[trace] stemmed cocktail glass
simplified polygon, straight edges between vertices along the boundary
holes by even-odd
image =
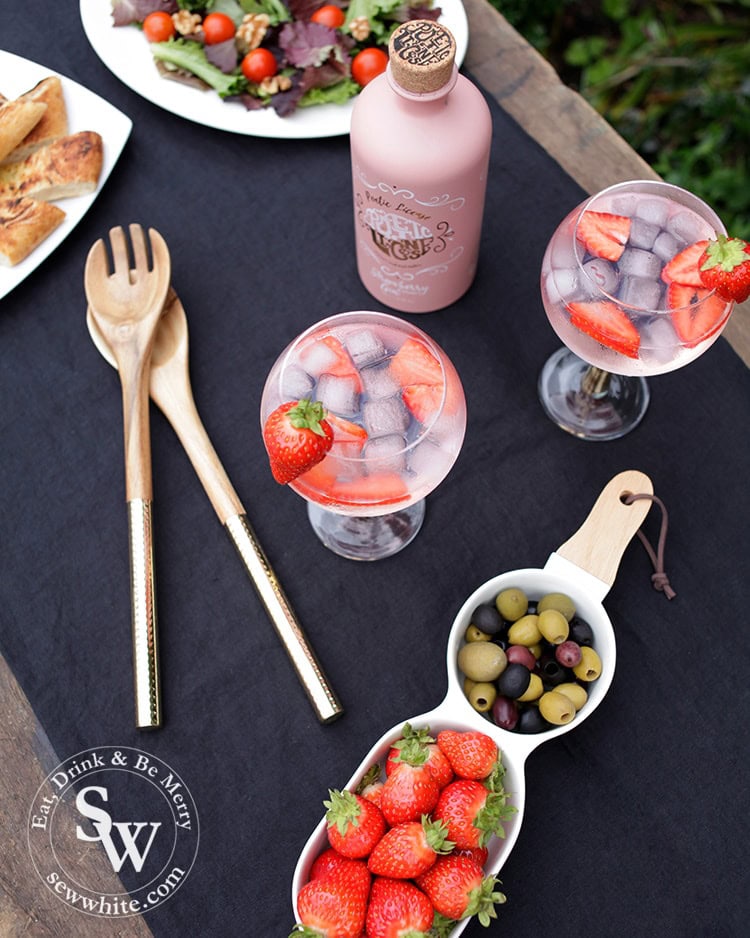
[[[292,342],[273,365],[265,384],[261,404],[261,425],[280,404],[305,399],[321,401],[334,434],[333,445],[323,460],[287,484],[308,502],[308,518],[318,538],[335,553],[356,560],[374,560],[389,556],[404,548],[419,532],[425,513],[424,498],[444,479],[459,454],[466,428],[466,407],[462,386],[456,370],[442,349],[419,328],[395,316],[378,312],[360,311],[336,314],[312,326]]]
[[[644,376],[668,372],[691,362],[716,341],[727,322],[733,305],[702,285],[699,274],[700,245],[727,231],[712,209],[688,191],[660,181],[638,180],[616,184],[585,200],[564,219],[551,238],[543,260],[541,278],[542,300],[551,325],[565,345],[546,362],[539,379],[539,395],[546,412],[555,423],[578,437],[590,440],[607,440],[623,436],[639,423],[648,407],[649,391]]]

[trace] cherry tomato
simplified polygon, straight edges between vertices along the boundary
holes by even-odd
[[[202,27],[206,45],[212,45],[231,39],[235,36],[236,30],[233,20],[226,14],[219,12],[215,12],[207,15],[202,22]]]
[[[149,43],[155,43],[167,41],[175,34],[175,27],[170,15],[163,11],[155,11],[147,15],[143,22],[143,31],[145,36]]]
[[[276,60],[272,52],[265,48],[260,47],[248,52],[242,60],[241,68],[244,75],[250,82],[260,83],[266,78],[271,77],[277,73],[278,67]]]
[[[331,28],[339,28],[344,24],[346,17],[342,9],[332,4],[326,4],[315,11],[310,18],[311,21]]]
[[[388,63],[388,55],[382,49],[371,47],[360,51],[353,59],[351,69],[354,80],[363,87],[379,75],[384,72]]]

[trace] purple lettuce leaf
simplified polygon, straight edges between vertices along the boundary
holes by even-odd
[[[279,43],[286,56],[288,62],[295,67],[302,68],[320,66],[333,57],[349,65],[349,56],[342,35],[335,30],[317,23],[294,21],[283,25],[279,38]]]
[[[123,26],[142,22],[150,12],[163,11],[171,14],[178,11],[178,3],[174,0],[114,0],[112,12],[114,26]]]
[[[206,57],[211,64],[220,69],[223,73],[228,74],[232,73],[236,69],[238,62],[238,55],[234,37],[233,37],[222,42],[209,45],[205,43],[204,48]]]

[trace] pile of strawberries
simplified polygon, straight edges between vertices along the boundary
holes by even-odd
[[[491,836],[505,837],[503,823],[515,813],[503,784],[505,772],[498,747],[492,739],[481,732],[445,730],[431,738],[428,728],[414,729],[407,723],[389,752],[384,766],[374,765],[354,792],[331,790],[325,804],[329,847],[313,862],[308,880],[297,896],[298,921],[289,938],[422,938],[444,938],[459,920],[475,915],[484,926],[496,917],[495,905],[505,901],[496,877],[483,875]]]

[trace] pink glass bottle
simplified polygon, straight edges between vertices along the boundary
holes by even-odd
[[[476,272],[482,224],[492,129],[490,112],[481,92],[457,70],[455,41],[449,30],[435,21],[419,20],[406,22],[392,34],[387,71],[369,83],[356,99],[350,131],[357,268],[365,288],[386,306],[408,313],[424,313],[444,308],[459,299],[472,283]]]

